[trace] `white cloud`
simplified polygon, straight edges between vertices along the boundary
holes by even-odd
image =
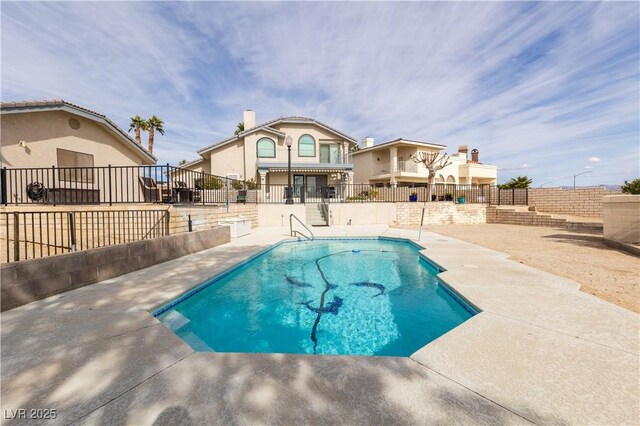
[[[583,168],[588,169],[594,169],[594,167],[592,166],[586,166]]]
[[[596,163],[601,162],[601,159],[598,157],[593,156],[588,159],[589,162]]]
[[[126,129],[130,114],[158,115],[166,120],[167,133],[157,141],[156,152],[162,162],[195,158],[195,150],[232,133],[244,107],[255,109],[258,122],[285,115],[311,115],[359,139],[368,134],[380,142],[400,136],[447,144],[450,150],[463,143],[480,150],[480,161],[501,166],[500,180],[527,168],[539,181],[552,174],[569,180],[588,154],[604,150],[618,161],[597,166],[615,182],[634,177],[623,170],[638,170],[639,87],[638,5],[633,3],[503,3],[499,2],[455,3],[217,3],[9,3],[2,5],[2,100],[61,97],[105,113]]]

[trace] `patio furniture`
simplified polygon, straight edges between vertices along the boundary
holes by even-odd
[[[172,195],[171,200],[173,202],[182,203],[189,202],[189,203],[194,201],[194,191],[189,188],[185,182],[181,181],[174,181],[174,187],[172,191]]]
[[[247,190],[239,190],[238,192],[237,199],[237,203],[242,203],[246,204],[247,194]]]
[[[142,194],[144,197],[144,203],[157,203],[166,202],[170,201],[171,197],[167,189],[163,189],[163,185],[158,185],[155,179],[147,177],[142,176],[138,176],[138,179],[142,188]]]

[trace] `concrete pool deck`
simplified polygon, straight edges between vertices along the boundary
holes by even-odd
[[[471,424],[640,424],[639,315],[579,291],[576,283],[509,260],[505,254],[425,231],[420,242],[429,258],[446,270],[439,277],[483,312],[406,358],[261,354],[196,353],[147,312],[287,236],[284,228],[258,228],[249,236],[238,238],[229,243],[1,313],[1,348],[2,410],[56,408],[59,423],[96,424],[303,424],[316,423]],[[315,235],[332,236],[380,235],[416,239],[418,232],[377,226],[314,228]]]

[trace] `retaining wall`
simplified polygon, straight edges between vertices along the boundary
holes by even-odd
[[[609,191],[603,188],[562,189],[558,188],[530,188],[528,194],[528,206],[535,206],[538,211],[542,212],[569,215],[588,217],[602,217],[603,211],[603,197],[609,195],[615,195],[621,193],[617,191]]]
[[[402,225],[419,225],[421,220],[422,211],[423,205],[425,208],[424,224],[432,225],[451,224],[463,224],[468,225],[486,223],[486,211],[487,207],[483,204],[456,204],[452,202],[437,202],[424,205],[420,203],[396,203],[397,209],[397,224]]]
[[[9,263],[0,265],[0,298],[2,311],[57,294],[141,269],[160,263],[229,242],[230,238],[230,228],[226,226],[218,226],[212,229],[197,232],[187,233],[105,247],[84,251]]]

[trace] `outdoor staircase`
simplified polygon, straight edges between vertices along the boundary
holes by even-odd
[[[604,232],[602,222],[585,219],[573,218],[569,219],[560,215],[531,211],[525,206],[500,207],[492,206],[487,207],[487,223],[498,223],[531,226],[541,226],[571,229],[569,230],[596,233]]]
[[[326,213],[322,207],[322,203],[309,203],[305,204],[306,212],[306,224],[313,226],[328,226],[328,217],[326,217]]]

